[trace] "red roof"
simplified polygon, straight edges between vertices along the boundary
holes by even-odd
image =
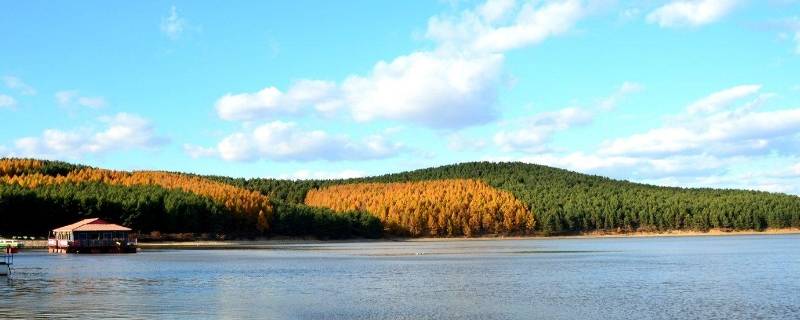
[[[92,218],[88,219],[85,219],[75,223],[52,230],[55,232],[59,232],[92,231],[131,231],[131,229],[129,228],[107,222],[107,221],[97,218]]]

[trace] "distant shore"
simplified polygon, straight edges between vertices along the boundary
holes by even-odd
[[[761,231],[751,230],[727,230],[713,229],[706,231],[693,231],[681,230],[661,232],[646,232],[642,231],[626,232],[596,231],[572,234],[553,235],[547,236],[542,235],[522,236],[487,236],[467,238],[463,237],[441,238],[424,237],[420,238],[411,238],[393,237],[377,239],[359,239],[327,240],[296,238],[245,240],[200,240],[178,241],[157,241],[139,242],[139,247],[146,249],[266,249],[290,245],[322,244],[333,243],[399,242],[448,241],[524,240],[588,239],[597,238],[680,237],[727,236],[800,234],[800,228],[786,228],[784,229],[769,229]],[[41,249],[46,248],[47,240],[19,240],[27,249]]]
[[[420,238],[392,238],[370,239],[322,240],[314,239],[274,239],[252,240],[233,240],[211,241],[202,240],[194,241],[186,241],[140,242],[138,247],[148,249],[265,249],[291,245],[342,243],[391,242],[455,241],[518,240],[546,240],[569,239],[616,238],[659,237],[735,236],[756,235],[775,235],[800,234],[800,229],[794,228],[770,229],[761,231],[749,230],[741,230],[733,231],[714,229],[705,232],[697,231],[640,232],[601,232],[597,231],[570,235],[544,236],[540,235],[528,236],[487,236],[467,238],[463,237],[441,238],[424,237]]]

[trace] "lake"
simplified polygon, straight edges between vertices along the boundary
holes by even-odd
[[[16,256],[14,275],[10,280],[0,278],[0,319],[37,317],[88,318],[132,317],[139,318],[332,319],[704,319],[800,319],[800,235],[539,239],[525,240],[462,240],[362,242],[279,245],[269,249],[235,250],[145,250],[131,255],[68,255],[31,251]]]

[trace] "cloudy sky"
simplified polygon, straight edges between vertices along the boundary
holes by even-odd
[[[467,161],[524,161],[636,181],[666,185],[745,188],[800,194],[800,0],[512,1],[451,1],[238,1],[234,3],[141,1],[131,3],[20,1],[0,4],[0,155],[57,159],[116,169],[160,169],[248,177],[318,178],[371,175]]]

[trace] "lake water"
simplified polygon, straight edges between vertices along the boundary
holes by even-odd
[[[754,236],[509,240],[471,240],[341,243],[278,246],[259,250],[147,250],[131,255],[63,255],[32,252],[17,255],[13,279],[0,279],[0,318],[102,318],[121,317],[152,318],[357,319],[711,319],[800,319],[800,236],[793,235]]]

